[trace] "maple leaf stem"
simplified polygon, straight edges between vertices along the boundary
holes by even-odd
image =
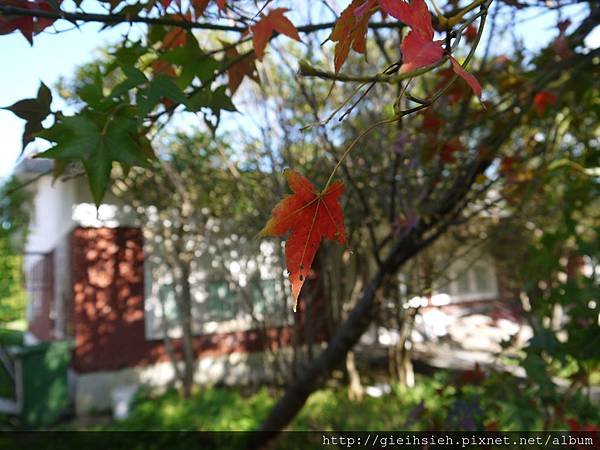
[[[373,124],[366,129],[357,136],[349,145],[344,152],[334,168],[328,179],[326,184],[323,189],[322,193],[326,191],[333,179],[335,174],[345,159],[351,151],[361,140],[364,137],[376,128],[382,125],[393,123],[397,122],[401,116],[397,115],[394,117],[377,122]]]

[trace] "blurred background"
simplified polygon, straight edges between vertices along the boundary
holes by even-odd
[[[374,85],[355,108],[349,103],[343,117],[319,127],[354,92],[354,85],[298,76],[296,58],[326,65],[332,56],[326,33],[311,35],[302,45],[276,40],[263,63],[257,63],[234,97],[235,111],[222,110],[219,127],[192,114],[181,114],[160,130],[153,142],[159,156],[155,170],[133,169],[117,174],[110,192],[97,209],[80,168],[73,167],[53,182],[54,161],[29,158],[47,145],[38,139],[19,157],[22,122],[0,109],[4,179],[0,194],[0,429],[117,430],[252,430],[259,426],[279,397],[327,345],[380,266],[379,253],[393,239],[409,234],[447,206],[455,209],[433,241],[408,260],[382,289],[367,331],[290,424],[293,430],[595,430],[600,421],[600,355],[599,136],[598,55],[590,68],[566,67],[559,80],[546,86],[525,106],[512,104],[546,72],[576,54],[584,56],[598,47],[597,6],[592,2],[493,1],[486,31],[470,68],[485,88],[482,103],[472,97],[469,87],[460,80],[432,108],[371,133],[346,160],[338,175],[347,185],[343,200],[348,244],[323,243],[301,295],[298,312],[293,313],[281,239],[256,238],[278,200],[288,193],[283,168],[296,168],[319,186],[324,185],[336,154],[385,112],[390,113],[402,86]],[[0,47],[8,61],[0,74],[2,107],[35,93],[41,79],[56,93],[53,103],[76,112],[89,89],[111,90],[124,78],[109,71],[123,28],[113,28],[100,43],[93,24],[69,30],[57,26],[56,36],[42,35],[31,49],[20,35],[1,36]],[[399,56],[399,32],[381,29],[370,32],[368,60],[354,54],[348,59],[354,73],[372,73]],[[315,23],[320,15],[334,20],[345,2],[319,2],[319,7],[295,9],[294,23]],[[449,68],[411,82],[411,93],[424,96],[451,76]],[[494,159],[458,203],[453,198],[474,174],[473,160],[483,156]],[[64,65],[32,68],[27,63],[50,57],[48,51],[65,55]],[[222,38],[215,34],[200,37],[210,43]],[[133,25],[129,40],[144,34]]]

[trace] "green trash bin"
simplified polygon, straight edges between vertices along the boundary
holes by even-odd
[[[13,348],[12,353],[15,363],[15,373],[18,395],[18,399],[21,409],[20,417],[25,428],[37,428],[49,426],[56,422],[69,406],[68,368],[70,360],[72,344],[67,341],[54,341],[41,343],[36,345]]]

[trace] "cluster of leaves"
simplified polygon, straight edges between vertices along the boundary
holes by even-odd
[[[354,0],[342,13],[336,24],[331,36],[331,40],[337,43],[335,50],[335,69],[338,73],[348,57],[350,48],[359,53],[366,53],[366,35],[368,28],[369,18],[379,9],[386,15],[393,17],[411,29],[401,43],[402,64],[399,68],[400,73],[410,73],[429,66],[435,66],[444,59],[445,52],[452,63],[452,69],[470,85],[477,96],[481,98],[481,88],[477,80],[470,74],[443,48],[444,40],[434,40],[434,31],[430,12],[424,0],[414,0],[410,2],[386,0]],[[440,20],[448,26],[454,23],[458,23],[466,11],[463,11],[450,19],[445,19],[441,11],[439,14]]]
[[[400,21],[411,29],[402,42],[401,48],[403,59],[397,70],[401,74],[417,76],[421,69],[435,67],[444,59],[443,41],[434,41],[434,33],[430,11],[423,0],[401,1],[354,0],[341,14],[329,38],[336,43],[334,61],[335,70],[337,74],[348,57],[351,48],[360,53],[366,53],[366,35],[370,17],[380,8],[384,13]],[[273,218],[263,230],[263,234],[283,234],[291,229],[291,234],[286,244],[286,263],[291,279],[295,304],[301,288],[310,271],[311,264],[322,237],[333,239],[337,236],[342,236],[343,227],[341,223],[342,215],[338,216],[328,210],[338,206],[337,202],[323,209],[330,214],[321,218],[319,212],[320,199],[325,200],[330,186],[326,185],[325,189],[319,194],[306,179],[312,193],[303,195],[293,188],[295,195],[285,199],[273,209]],[[466,81],[478,97],[481,97],[481,88],[475,77],[465,71],[452,55],[448,55],[452,65],[452,70]],[[319,224],[333,226],[329,233],[318,231]],[[465,10],[448,22],[447,25],[460,19],[466,11]],[[345,241],[338,239],[341,244]]]
[[[223,42],[223,56],[219,61],[201,49],[194,34],[182,27],[150,26],[146,41],[127,44],[117,48],[111,56],[111,61],[89,74],[76,90],[80,108],[75,115],[66,115],[59,111],[51,111],[52,95],[43,83],[36,98],[22,100],[6,108],[28,122],[22,139],[24,147],[37,136],[55,144],[51,149],[35,156],[56,159],[55,177],[62,175],[68,164],[75,162],[82,165],[88,178],[91,192],[96,203],[100,204],[109,185],[113,162],[119,163],[126,173],[131,166],[150,168],[154,153],[149,139],[152,126],[172,114],[178,106],[189,112],[204,114],[208,127],[216,128],[222,111],[236,111],[230,98],[246,76],[256,81],[254,59],[262,59],[266,45],[274,31],[299,39],[296,29],[283,14],[285,10],[280,8],[270,11],[249,28],[253,35],[255,52],[238,53],[236,45]],[[191,3],[193,13],[179,18],[184,21],[201,17],[208,5],[208,1]],[[181,2],[149,2],[144,8],[150,12],[155,7],[166,11],[170,7],[181,7]],[[111,12],[117,14],[138,13],[143,9],[117,9],[121,2],[110,2]],[[45,131],[40,123],[52,114],[55,123]],[[19,29],[25,33],[20,16],[7,32]],[[221,74],[227,74],[226,84],[215,82]],[[218,1],[219,10],[225,9],[225,1]],[[24,2],[33,7],[40,5]]]

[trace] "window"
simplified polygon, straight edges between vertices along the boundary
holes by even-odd
[[[204,300],[204,306],[203,311],[205,314],[205,320],[211,322],[222,322],[235,319],[238,307],[237,297],[236,293],[232,291],[226,281],[210,281],[206,283],[206,297]]]
[[[254,280],[246,287],[246,298],[236,287],[225,280],[206,280],[202,279],[192,283],[192,313],[194,334],[198,335],[213,333],[221,333],[248,330],[253,326],[252,317],[249,313],[247,302],[251,302],[254,316],[259,319],[265,317],[275,321],[280,317],[282,324],[285,318],[285,302],[281,302],[276,283],[274,279]],[[147,269],[145,296],[145,315],[146,335],[147,339],[160,339],[164,338],[165,323],[171,338],[181,337],[181,330],[178,326],[178,313],[176,301],[176,288],[170,277],[153,278]]]
[[[252,302],[257,313],[264,316],[276,313],[279,305],[281,304],[277,302],[276,284],[274,279],[268,279],[266,280],[259,280],[258,284],[254,281],[251,285]]]
[[[498,297],[498,291],[496,273],[493,263],[489,258],[485,257],[472,262],[466,262],[460,261],[453,264],[448,271],[447,275],[449,282],[439,289],[437,293],[444,293],[449,295],[452,302],[460,301],[481,300],[493,299]]]
[[[278,277],[282,274],[283,269],[273,247],[263,242],[257,249],[254,242],[250,245],[241,243],[238,238],[228,237],[216,242],[224,249],[215,256],[216,251],[210,250],[210,243],[197,260],[193,261],[189,278],[191,291],[193,331],[195,335],[235,332],[249,330],[256,326],[255,319],[268,322],[269,326],[281,326],[290,319],[290,310],[285,306],[288,295]],[[145,286],[145,322],[147,339],[160,339],[164,337],[165,325],[170,337],[175,338],[181,336],[181,330],[178,324],[177,298],[179,289],[177,278],[160,253],[166,250],[160,245],[147,241],[144,248]]]

